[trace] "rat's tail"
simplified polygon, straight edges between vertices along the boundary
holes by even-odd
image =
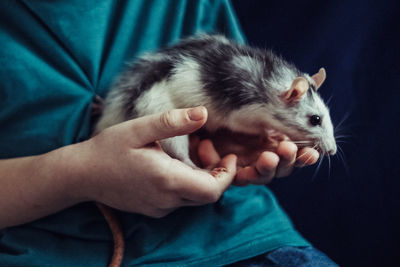
[[[111,230],[113,236],[114,244],[114,249],[112,258],[109,264],[109,267],[118,267],[121,265],[123,257],[124,251],[124,241],[123,234],[120,223],[114,214],[110,207],[100,203],[96,203],[97,206],[104,216]]]
[[[111,230],[113,236],[114,244],[114,249],[112,258],[110,264],[109,262],[109,267],[119,267],[122,262],[124,251],[124,240],[122,230],[118,220],[115,216],[112,211],[108,206],[99,203],[95,203],[101,212],[104,216]],[[100,96],[96,95],[92,99],[91,114],[91,124],[94,125],[97,120],[102,113],[104,109],[105,102]]]

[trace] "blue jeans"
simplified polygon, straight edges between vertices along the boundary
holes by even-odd
[[[338,265],[328,258],[325,254],[313,247],[296,247],[286,246],[261,255],[226,266],[229,267],[278,267],[278,266],[285,267],[337,267]]]

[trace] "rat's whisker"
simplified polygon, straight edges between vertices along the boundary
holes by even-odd
[[[352,136],[350,135],[338,135],[334,137],[337,139],[344,138],[349,138]]]
[[[337,129],[349,118],[350,114],[349,110],[348,113],[347,111],[341,120],[337,125],[335,128]]]
[[[312,150],[308,151],[305,153],[296,158],[296,160],[298,160],[302,158],[312,152],[310,151]]]
[[[312,145],[315,143],[311,141],[293,141],[294,144],[304,146]]]
[[[313,142],[309,141],[294,141],[293,143],[298,147],[300,148],[307,147],[313,145]]]
[[[338,156],[340,156],[340,158],[343,163],[344,168],[346,173],[349,178],[350,176],[350,172],[348,164],[347,165],[345,154],[342,148],[339,145],[337,146],[338,150]]]
[[[310,154],[308,158],[306,159],[305,164],[307,164],[310,159],[311,159],[312,155],[313,154],[309,153]]]
[[[333,93],[328,99],[326,102],[326,104],[328,107],[333,97]]]
[[[293,141],[291,142],[298,143],[314,143],[311,141],[306,140],[302,141],[301,140],[299,141]]]
[[[300,147],[305,147],[313,145],[313,143],[309,142],[311,143],[293,143]]]
[[[321,166],[322,166],[322,163],[324,159],[323,155],[322,157],[320,157],[318,161],[319,161],[316,169],[315,170],[314,175],[313,173],[312,180],[313,180],[315,179],[319,171]]]
[[[311,149],[311,150],[308,151],[300,156],[296,158],[296,161],[306,156],[310,156],[305,160],[303,165],[306,165],[308,161],[312,158],[312,149],[315,149],[317,148],[317,144],[315,144]]]
[[[338,145],[337,148],[338,148],[338,152],[343,153],[344,156],[344,153],[341,147]]]
[[[339,147],[341,146],[337,146],[338,150],[337,153],[338,151],[337,155],[344,164],[345,164],[345,162],[342,154],[343,152],[341,148]]]
[[[328,168],[329,166],[328,171],[328,181],[330,179],[331,169],[331,159],[329,154],[327,154],[328,162]]]
[[[344,125],[338,126],[340,127],[336,126],[334,129],[335,134],[342,132],[346,130],[347,130]]]

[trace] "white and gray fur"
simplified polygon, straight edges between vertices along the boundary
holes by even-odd
[[[293,140],[309,141],[324,153],[335,154],[336,144],[333,133],[333,128],[328,109],[315,88],[315,82],[309,75],[299,71],[296,67],[270,51],[266,51],[235,43],[219,35],[201,35],[186,39],[171,47],[144,55],[127,69],[117,80],[107,98],[105,108],[95,130],[96,132],[113,125],[134,118],[178,108],[194,107],[201,105],[207,108],[209,116],[205,126],[208,131],[214,131],[220,128],[227,128],[233,131],[251,134],[265,134],[267,129],[274,129],[287,135]],[[181,136],[160,141],[163,149],[172,156],[192,165],[188,155],[188,136]],[[290,88],[295,77],[305,77],[311,88],[301,101],[289,106],[282,101],[281,94]],[[322,118],[322,124],[317,127],[310,124],[309,117],[315,114]]]

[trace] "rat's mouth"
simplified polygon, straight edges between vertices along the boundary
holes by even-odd
[[[310,147],[316,150],[323,156],[328,156],[335,155],[337,151],[336,142],[329,143],[325,143],[321,141],[316,139],[311,139],[313,140],[307,140],[291,141],[293,142],[300,148],[306,147]]]
[[[327,143],[322,143],[321,141],[321,150],[323,155],[332,156],[336,154],[337,150],[337,146],[335,141]]]
[[[321,155],[334,155],[336,152],[336,145],[332,146],[326,145],[320,140],[316,138],[304,138],[300,136],[290,136],[279,131],[271,128],[266,128],[265,131],[268,140],[272,146],[278,146],[279,142],[288,141],[292,142],[297,145],[299,149],[307,147],[317,150]]]

